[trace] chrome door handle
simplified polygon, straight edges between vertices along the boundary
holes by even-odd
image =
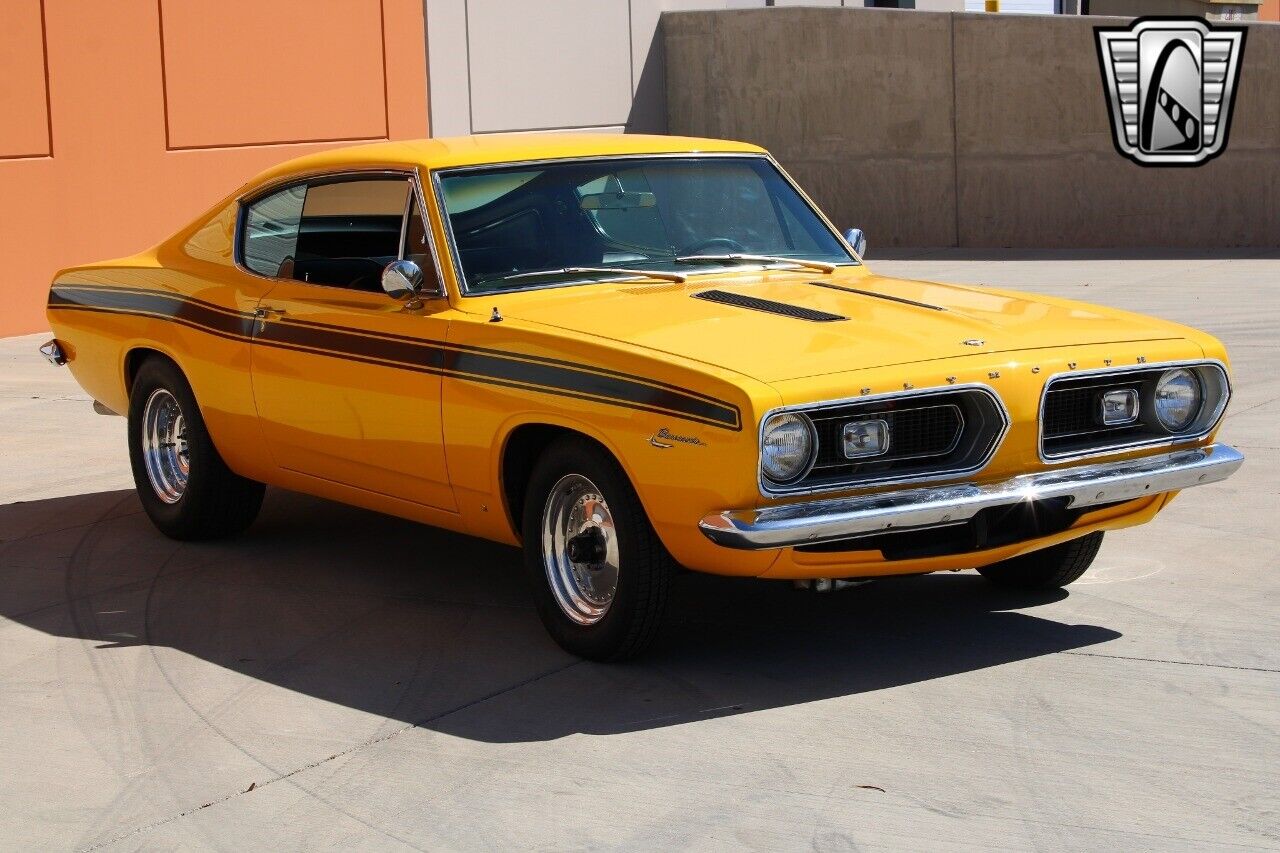
[[[264,306],[256,308],[253,314],[258,326],[257,331],[260,334],[265,331],[266,323],[271,316],[281,316],[287,313],[285,309]]]

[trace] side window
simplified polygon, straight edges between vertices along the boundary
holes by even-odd
[[[273,277],[291,277],[289,271],[299,238],[299,229],[306,192],[306,186],[293,186],[268,196],[252,204],[247,210],[244,225],[242,252],[243,261],[249,269],[261,275]]]
[[[410,181],[399,176],[362,179],[321,180],[292,186],[252,202],[245,212],[242,237],[242,260],[249,269],[261,275],[380,293],[382,272],[387,263],[403,257],[417,262],[427,276],[424,291],[438,286],[424,224]]]
[[[308,185],[302,210],[291,278],[308,282],[376,292],[381,290],[380,277],[385,265],[398,258],[405,211],[411,185],[405,178],[318,182]]]

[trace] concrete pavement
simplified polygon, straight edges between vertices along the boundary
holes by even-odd
[[[820,597],[775,584],[682,577],[671,627],[655,654],[636,664],[610,667],[572,660],[551,643],[536,620],[512,550],[274,489],[250,534],[230,543],[175,544],[153,531],[132,495],[121,419],[97,416],[67,374],[38,360],[39,336],[0,341],[0,841],[4,849],[662,848],[1137,849],[1280,848],[1280,583],[1275,520],[1280,514],[1280,252],[1165,253],[907,252],[876,262],[884,273],[1016,287],[1116,305],[1198,325],[1223,337],[1233,352],[1236,394],[1221,437],[1246,452],[1248,463],[1232,481],[1187,492],[1150,526],[1110,534],[1093,569],[1066,592],[1032,595],[997,592],[972,573],[901,579]]]

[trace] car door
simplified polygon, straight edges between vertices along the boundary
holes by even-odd
[[[290,471],[438,509],[456,509],[446,470],[441,421],[440,342],[446,338],[448,302],[442,296],[422,217],[422,196],[412,173],[364,172],[321,177],[275,189],[247,203],[242,216],[239,259],[247,274],[271,278],[272,284],[260,303],[253,326],[251,364],[253,392],[265,442],[275,465]],[[426,274],[422,297],[405,302],[386,295],[380,284],[382,267],[396,259],[413,260]]]

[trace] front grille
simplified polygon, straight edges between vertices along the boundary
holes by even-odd
[[[1050,380],[1044,393],[1041,420],[1041,453],[1046,460],[1065,458],[1098,452],[1199,437],[1211,429],[1225,408],[1228,394],[1225,372],[1215,364],[1189,366],[1199,376],[1203,397],[1201,412],[1181,434],[1172,434],[1159,423],[1154,411],[1154,396],[1158,379],[1170,366],[1117,369],[1057,377]],[[1138,394],[1139,416],[1135,422],[1122,425],[1104,425],[1101,418],[1101,398],[1104,393],[1113,390],[1133,390]]]
[[[1064,446],[1121,440],[1127,435],[1139,432],[1147,428],[1141,419],[1135,423],[1122,425],[1105,425],[1101,423],[1101,398],[1105,392],[1115,390],[1135,390],[1140,401],[1152,398],[1156,377],[1137,377],[1126,379],[1097,379],[1050,390],[1045,399],[1043,430],[1047,448],[1050,443]]]
[[[813,424],[817,438],[817,450],[812,468],[800,481],[779,486],[762,478],[762,489],[769,494],[815,491],[926,477],[944,477],[978,470],[991,458],[1009,422],[995,394],[984,388],[950,388],[906,394],[887,395],[802,410]],[[850,460],[843,455],[843,427],[852,421],[882,419],[890,426],[889,450],[882,455]]]
[[[695,298],[748,309],[766,312],[798,319],[816,322],[830,322],[848,320],[845,316],[816,310],[790,304],[718,290],[708,290],[690,294]]]
[[[1047,397],[1044,418],[1044,433],[1047,439],[1077,434],[1097,428],[1093,417],[1096,395],[1092,388],[1072,388],[1053,392]]]
[[[858,468],[857,464],[880,463],[918,457],[942,455],[950,451],[959,440],[963,422],[959,407],[953,404],[895,411],[885,411],[876,415],[888,423],[892,439],[888,453],[866,460],[849,460],[843,454],[843,427],[851,418],[841,416],[821,417],[815,415],[812,419],[819,438],[819,453],[813,469],[840,468]]]

